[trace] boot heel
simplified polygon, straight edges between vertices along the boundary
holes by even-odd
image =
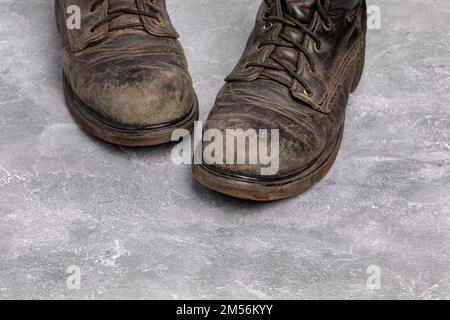
[[[364,69],[365,63],[365,50],[363,50],[360,56],[359,56],[355,66],[355,71],[353,80],[351,90],[352,93],[356,91],[358,87],[362,77]]]

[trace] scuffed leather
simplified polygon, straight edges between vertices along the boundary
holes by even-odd
[[[352,0],[346,1],[330,0],[327,9],[333,24],[333,31],[325,31],[321,22],[316,15],[312,17],[311,26],[317,33],[325,46],[322,54],[315,53],[311,39],[307,36],[294,35],[295,30],[283,30],[282,25],[275,25],[268,33],[261,30],[264,24],[263,16],[267,8],[264,0],[258,12],[255,25],[242,58],[232,73],[226,78],[227,82],[220,92],[205,125],[205,130],[213,128],[224,131],[228,129],[278,129],[280,137],[280,169],[275,178],[286,177],[297,173],[313,165],[323,152],[337,141],[344,125],[346,108],[350,92],[363,65],[364,57],[366,25],[365,0]],[[295,61],[302,79],[308,84],[314,93],[312,98],[306,96],[298,82],[293,80],[286,72],[255,67],[246,68],[245,66],[256,59],[263,63],[276,49],[278,54],[284,54],[285,59]],[[265,37],[277,38],[280,32],[290,32],[292,37],[304,42],[314,59],[317,71],[315,75],[310,72],[308,63],[301,53],[293,56],[293,49],[268,46],[264,49],[256,49]],[[300,10],[309,10],[312,0],[276,0],[272,14],[280,14],[287,9],[299,20],[311,19],[309,11],[304,12]],[[261,178],[261,165],[219,165],[215,164],[210,166],[225,174]],[[266,76],[269,72],[281,82],[275,81]],[[280,84],[291,80],[291,87]]]
[[[91,12],[93,0],[55,0],[55,5],[58,27],[62,36],[62,64],[64,73],[73,91],[91,111],[119,127],[136,129],[156,126],[174,122],[186,116],[190,111],[189,100],[193,92],[191,80],[183,48],[177,39],[178,35],[168,19],[164,0],[154,0],[160,10],[162,23],[151,23],[147,17],[132,15],[125,15],[94,30],[91,36],[91,28],[105,18],[109,6],[118,6],[112,0],[106,1],[93,12]],[[81,30],[76,31],[68,30],[66,26],[66,8],[72,4],[78,4],[82,10]],[[141,27],[119,29],[130,23],[140,23]],[[146,6],[146,1],[139,1],[135,6]]]

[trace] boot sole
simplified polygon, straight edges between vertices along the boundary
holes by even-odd
[[[174,130],[183,128],[190,131],[194,128],[194,123],[198,118],[199,114],[198,99],[193,89],[190,96],[190,112],[185,116],[170,123],[147,127],[142,129],[126,128],[121,127],[113,123],[92,111],[93,109],[85,105],[72,89],[65,75],[63,74],[65,99],[69,110],[76,121],[84,130],[96,137],[107,142],[119,145],[135,147],[153,146],[171,142],[171,135]]]
[[[193,173],[194,179],[204,186],[224,194],[234,197],[242,199],[258,201],[274,201],[292,197],[301,193],[312,187],[316,183],[322,179],[328,172],[334,163],[340,148],[343,135],[343,128],[342,128],[337,140],[331,145],[315,160],[311,166],[295,174],[279,179],[272,179],[268,178],[264,179],[232,175],[219,172],[211,167],[204,164],[193,166]]]

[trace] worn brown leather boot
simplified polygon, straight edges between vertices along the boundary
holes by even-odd
[[[240,198],[264,201],[282,199],[301,193],[325,176],[336,158],[343,134],[346,106],[350,92],[355,90],[361,78],[364,63],[367,11],[365,0],[265,0],[262,4],[257,15],[256,23],[242,58],[222,89],[204,127],[205,132],[210,129],[226,130],[279,129],[279,168],[275,175],[261,175],[261,161],[254,164],[216,163],[204,163],[192,166],[195,179],[204,185],[220,192]],[[204,152],[209,144],[203,143]]]
[[[178,35],[171,22],[166,9],[165,0],[56,0],[55,5],[57,24],[62,37],[62,62],[64,74],[64,85],[67,104],[74,117],[84,129],[99,138],[117,144],[131,146],[143,146],[160,144],[171,141],[171,132],[177,128],[191,129],[198,116],[198,103],[193,89],[183,48],[177,39]],[[77,8],[81,9],[79,29],[67,24],[67,20],[76,21]]]

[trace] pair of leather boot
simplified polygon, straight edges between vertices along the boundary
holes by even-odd
[[[204,126],[205,130],[212,129],[226,134],[227,130],[269,129],[278,131],[278,157],[279,165],[275,174],[261,175],[261,164],[209,163],[204,161],[193,166],[193,177],[204,185],[217,191],[240,198],[265,201],[285,198],[301,193],[318,181],[328,172],[337,155],[343,135],[346,108],[349,94],[356,89],[362,74],[364,63],[366,24],[366,0],[264,0],[257,14],[256,23],[241,59],[226,81]],[[62,37],[62,60],[65,96],[70,111],[81,126],[96,137],[115,144],[130,146],[148,146],[170,142],[173,129],[184,128],[190,130],[198,118],[198,105],[184,52],[166,9],[165,0],[55,0],[57,25]],[[79,28],[70,27],[68,23],[69,13],[80,15]]]

